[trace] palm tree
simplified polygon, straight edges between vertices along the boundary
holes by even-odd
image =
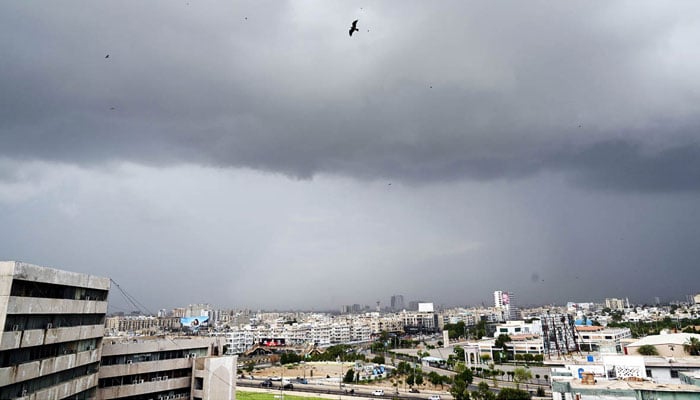
[[[690,355],[693,356],[699,356],[700,354],[700,339],[699,339],[695,337],[690,337],[684,346],[684,350]]]

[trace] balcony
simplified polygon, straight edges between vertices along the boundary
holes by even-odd
[[[104,365],[100,367],[100,378],[107,378],[131,375],[142,374],[188,368],[191,368],[193,359],[183,358],[164,360],[152,361],[147,361],[128,364]]]
[[[105,314],[107,309],[107,301],[77,300],[24,297],[11,296],[8,301],[7,310],[7,314]]]
[[[46,375],[99,361],[99,352],[96,348],[92,350],[86,351],[38,360],[0,369],[0,382],[14,383],[24,381]]]
[[[98,398],[105,400],[116,399],[124,397],[134,396],[171,390],[189,388],[191,384],[191,377],[182,377],[180,378],[174,378],[152,382],[150,381],[144,381],[143,383],[129,384],[118,386],[107,387],[98,389]]]

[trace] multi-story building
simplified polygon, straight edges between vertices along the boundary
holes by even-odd
[[[49,268],[18,262],[0,262],[0,399],[48,400],[53,399],[93,399],[96,395],[105,317],[110,279]]]
[[[575,326],[578,337],[580,350],[587,352],[598,352],[606,354],[611,354],[622,353],[622,340],[632,338],[631,332],[629,328],[605,328],[601,326]]]
[[[224,385],[225,389],[235,388],[236,356],[215,357],[223,352],[221,337],[160,337],[156,338],[122,339],[118,338],[106,338],[102,350],[102,362],[99,372],[99,380],[98,399],[107,400],[128,398],[130,400],[211,398],[203,395],[209,385]],[[214,379],[205,373],[206,365],[217,364],[212,370],[219,372],[226,371],[223,375]],[[233,396],[214,398],[220,399],[233,399]],[[223,371],[219,371],[218,367],[223,367]],[[212,357],[212,361],[205,360]]]
[[[115,335],[121,332],[126,333],[136,333],[155,334],[161,332],[167,332],[181,329],[180,318],[176,317],[132,316],[117,316],[113,317],[107,317],[105,321],[105,326],[109,334]]]
[[[403,295],[392,295],[391,298],[390,305],[391,303],[391,309],[394,311],[400,311],[404,309],[404,299]]]
[[[497,310],[501,312],[502,316],[502,320],[507,321],[514,320],[518,319],[519,315],[518,310],[516,303],[515,294],[511,292],[506,292],[498,290],[494,292],[494,305]]]
[[[625,309],[627,305],[625,300],[624,299],[612,298],[606,298],[605,301],[605,305],[606,307],[611,309],[612,310],[621,310]]]

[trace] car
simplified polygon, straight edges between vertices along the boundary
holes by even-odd
[[[304,384],[308,384],[308,380],[304,378],[301,378],[297,377],[295,381],[298,383]]]
[[[272,381],[268,379],[260,383],[260,386],[263,387],[272,387]]]
[[[378,390],[374,390],[372,393],[373,396],[382,396],[384,395],[384,391],[381,389],[376,389]]]
[[[410,388],[409,392],[412,393],[420,393],[418,389],[414,388]]]
[[[287,383],[282,386],[282,389],[287,390],[293,390],[293,384],[291,383]]]
[[[429,395],[429,400],[441,400],[441,397],[438,395],[431,395],[430,397]]]

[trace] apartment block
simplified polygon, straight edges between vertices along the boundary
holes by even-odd
[[[75,400],[95,398],[110,280],[106,278],[48,268],[15,261],[0,262],[0,399],[47,400],[69,398]]]
[[[222,353],[223,339],[218,337],[140,337],[136,339],[105,338],[102,352],[102,364],[99,371],[99,380],[98,399],[103,400],[121,399],[136,400],[161,400],[200,398],[235,399],[233,395],[223,396],[223,393],[233,393],[235,388],[236,356],[217,357]],[[214,397],[208,396],[208,392],[220,394]]]

